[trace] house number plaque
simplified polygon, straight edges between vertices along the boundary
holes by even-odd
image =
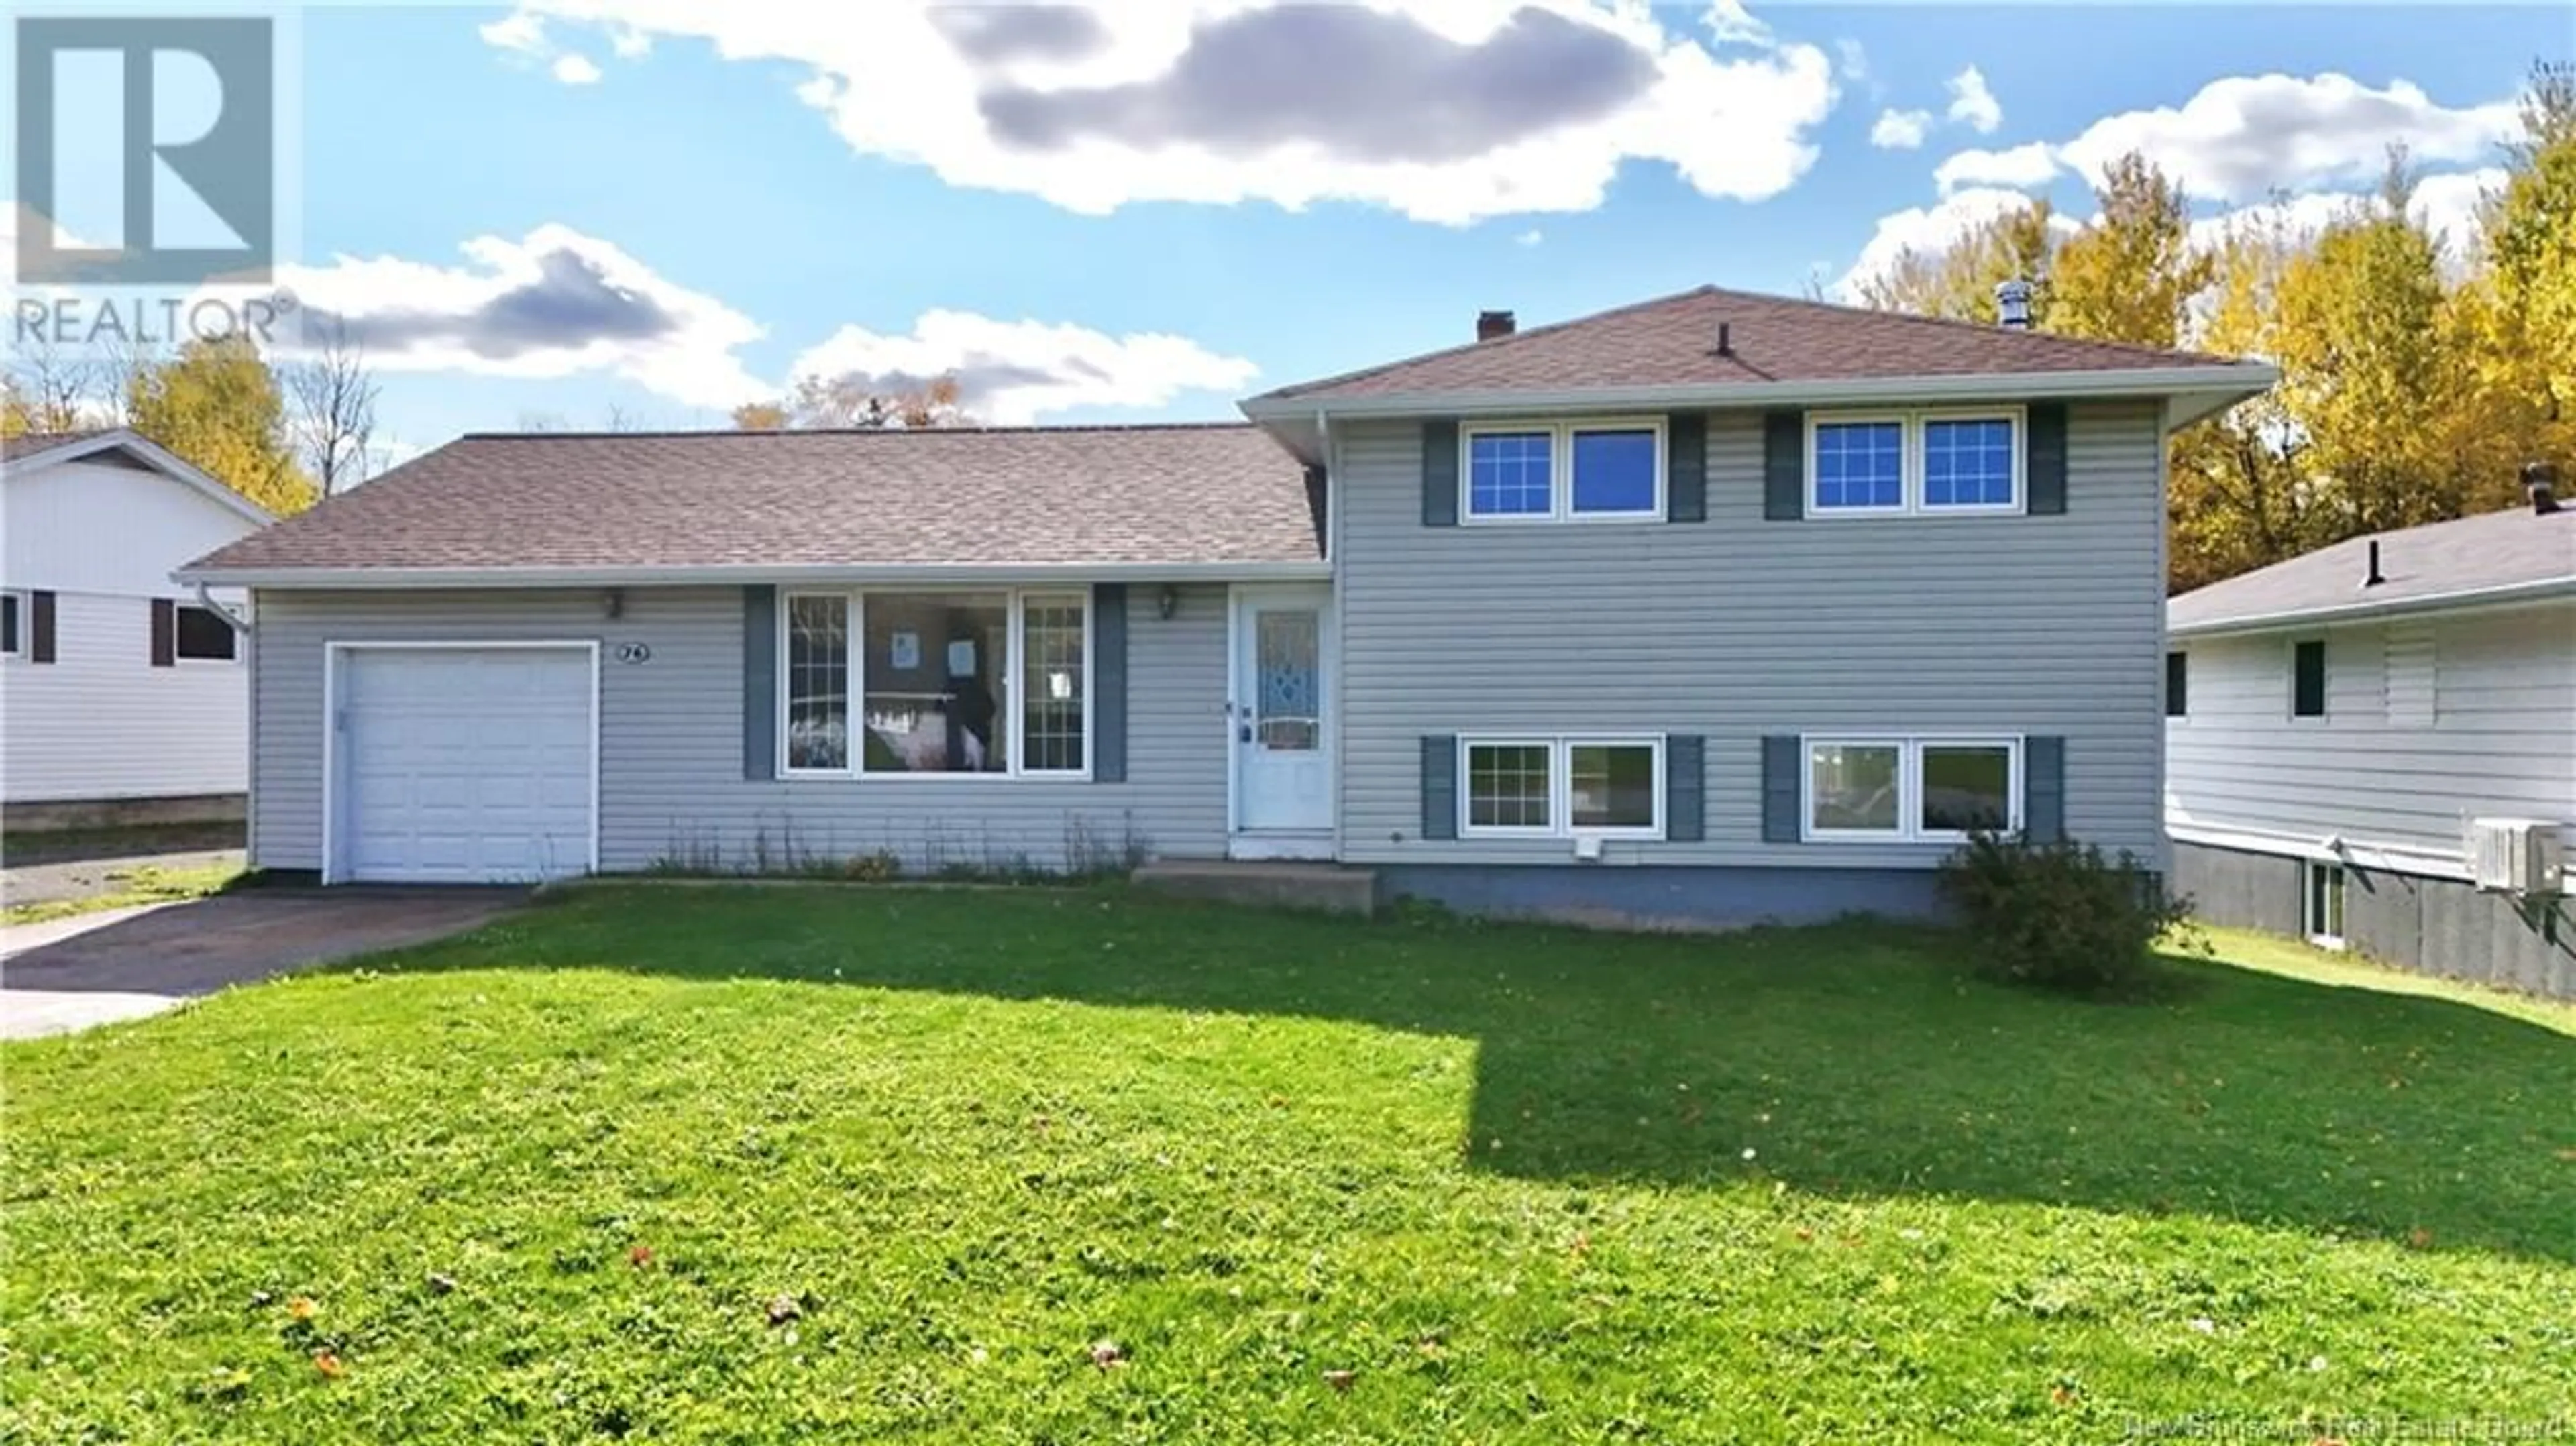
[[[648,644],[641,642],[625,642],[615,645],[613,655],[620,664],[638,665],[647,662],[653,654]]]

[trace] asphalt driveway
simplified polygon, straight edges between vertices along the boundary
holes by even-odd
[[[356,955],[420,943],[475,927],[527,898],[522,889],[339,889],[327,890],[251,890],[182,903],[109,911],[39,924],[0,927],[0,1038],[32,1037],[147,1015],[227,986]]]

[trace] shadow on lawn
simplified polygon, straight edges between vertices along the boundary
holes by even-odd
[[[1763,1178],[1839,1196],[1937,1195],[2199,1216],[2576,1260],[2576,1038],[2451,1001],[2342,989],[2180,959],[2151,1003],[2087,1004],[2005,989],[1968,976],[1959,938],[1869,923],[1700,938],[1622,935],[1423,917],[1373,923],[1228,910],[1093,892],[798,891],[750,889],[585,892],[506,928],[413,955],[398,968],[610,967],[705,978],[768,976],[1021,999],[1309,1017],[1476,1038],[1479,1067],[1460,1149],[1470,1168],[1519,1176],[1711,1185]]]

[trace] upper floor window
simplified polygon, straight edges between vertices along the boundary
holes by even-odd
[[[1665,436],[1662,422],[1589,422],[1497,425],[1464,431],[1464,518],[1474,521],[1517,521],[1648,519],[1662,516]]]
[[[2022,417],[2018,409],[1974,412],[1918,412],[1888,415],[1811,414],[1808,423],[1807,501],[1810,513],[1828,515],[2019,511],[2023,505]]]

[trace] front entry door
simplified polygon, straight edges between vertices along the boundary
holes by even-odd
[[[1234,693],[1230,709],[1236,759],[1238,852],[1329,853],[1333,813],[1330,728],[1327,713],[1330,590],[1322,588],[1240,590],[1236,595]],[[1266,847],[1257,837],[1245,848],[1242,836],[1270,836],[1278,847]],[[1304,846],[1278,835],[1308,835]]]

